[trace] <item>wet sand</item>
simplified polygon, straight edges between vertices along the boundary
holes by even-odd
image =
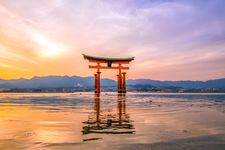
[[[225,150],[225,94],[164,94],[128,93],[127,96],[118,96],[113,93],[102,93],[100,98],[90,93],[57,94],[23,93],[24,94],[10,93],[6,94],[0,93],[0,149],[7,150],[41,149],[45,150],[100,149],[148,149],[157,150],[184,149]]]

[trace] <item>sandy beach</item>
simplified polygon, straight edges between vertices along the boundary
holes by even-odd
[[[125,96],[118,96],[112,93],[102,93],[100,97],[96,97],[90,93],[69,93],[65,94],[47,93],[0,93],[0,149],[7,150],[42,149],[40,150],[87,149],[144,149],[159,150],[163,149],[168,150],[172,149],[223,150],[225,147],[225,94],[175,94],[133,93],[129,93]]]

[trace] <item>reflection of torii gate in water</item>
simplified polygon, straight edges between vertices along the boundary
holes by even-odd
[[[117,75],[118,85],[118,93],[126,93],[126,72],[122,72],[122,70],[127,70],[130,68],[126,66],[121,66],[124,64],[130,64],[128,63],[135,59],[133,58],[135,57],[125,58],[110,58],[98,57],[90,56],[83,54],[84,59],[86,59],[91,63],[96,63],[96,65],[95,66],[89,65],[89,68],[96,69],[97,69],[97,73],[95,75],[95,93],[100,93],[100,69],[117,69],[119,70],[119,74]],[[102,64],[108,64],[106,65],[100,65]],[[116,64],[116,66],[113,65]]]
[[[131,123],[133,122],[130,118],[129,114],[126,111],[126,98],[123,94],[123,96],[118,96],[117,105],[117,112],[115,112],[112,110],[107,110],[107,111],[103,109],[101,110],[99,93],[98,95],[97,93],[94,98],[95,102],[94,111],[95,109],[94,113],[90,114],[87,121],[83,122],[83,129],[82,131],[83,135],[94,133],[97,134],[133,134],[135,133],[135,129],[133,124]]]

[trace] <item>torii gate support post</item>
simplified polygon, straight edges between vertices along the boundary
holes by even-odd
[[[101,75],[100,68],[100,63],[97,63],[97,73],[95,75],[95,93],[100,93],[100,89],[101,91],[100,86],[100,73]]]
[[[121,69],[120,68],[121,68],[121,64],[119,64],[119,73],[117,76],[118,84],[118,93],[126,93],[126,72],[121,73]]]
[[[122,75],[121,70],[121,64],[119,64],[118,67],[119,71],[118,78],[118,93],[122,93],[122,77],[121,73]]]
[[[96,88],[96,93],[100,93],[100,73],[102,72],[98,71],[97,74],[97,84],[96,82],[97,86],[96,84],[97,90]]]
[[[97,74],[94,74],[94,85],[95,93],[97,93],[97,81],[98,83],[97,78]]]
[[[118,93],[122,93],[120,92],[121,90],[121,78],[119,74],[117,76],[117,87]]]
[[[122,78],[122,93],[126,93],[126,72],[123,72],[122,75],[123,75]]]

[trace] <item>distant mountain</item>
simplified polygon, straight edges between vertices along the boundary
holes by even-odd
[[[127,85],[135,85],[139,84],[146,85],[150,85],[160,87],[171,87],[169,86],[177,87],[181,87],[187,89],[194,89],[211,88],[221,88],[225,89],[225,78],[221,79],[219,79],[204,81],[162,81],[146,79],[141,79],[129,80],[127,81]]]
[[[94,84],[93,77],[68,76],[47,76],[45,77],[34,77],[30,79],[25,79],[23,78],[10,80],[6,80],[0,79],[0,88],[52,88],[73,87],[93,87]],[[186,89],[191,89],[212,88],[221,88],[225,89],[225,77],[224,79],[220,79],[204,81],[162,81],[146,79],[133,79],[127,80],[127,84],[128,86],[132,86],[137,85],[135,86],[145,85],[159,87],[180,87]],[[116,81],[109,79],[101,79],[101,86],[104,87],[108,87],[115,86],[117,85]]]
[[[94,77],[88,77],[70,76],[48,76],[44,77],[34,77],[30,79],[26,79],[20,78],[22,79],[4,80],[0,80],[0,88],[51,88],[70,87],[87,87],[92,86],[94,85],[93,78]],[[117,83],[113,80],[109,79],[102,79],[101,82],[101,86],[115,86],[116,84]]]

